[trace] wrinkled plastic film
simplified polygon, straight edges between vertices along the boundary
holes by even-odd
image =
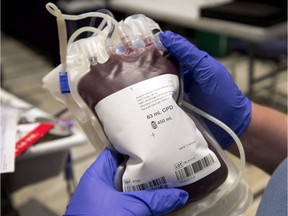
[[[48,11],[59,18],[58,28],[66,28],[65,24],[65,19],[74,20],[82,19],[88,17],[99,17],[108,21],[107,28],[103,28],[103,21],[97,29],[91,26],[81,28],[74,32],[67,43],[65,38],[66,32],[59,29],[59,43],[61,43],[60,49],[62,66],[67,69],[71,94],[63,95],[52,93],[60,101],[69,108],[78,120],[91,143],[99,150],[103,149],[106,145],[112,147],[107,138],[107,132],[103,132],[103,122],[99,122],[99,116],[95,115],[95,111],[88,107],[86,102],[79,94],[78,84],[81,79],[89,73],[92,66],[99,67],[101,65],[110,64],[112,59],[120,62],[131,58],[136,59],[156,49],[163,54],[165,50],[157,34],[161,30],[157,23],[143,15],[133,15],[124,20],[119,23],[108,15],[95,12],[87,13],[78,16],[62,15],[60,10],[52,6],[47,5]],[[217,124],[231,135],[238,147],[240,154],[240,164],[238,170],[221,152],[219,156],[226,160],[228,168],[228,179],[204,198],[187,205],[191,207],[195,213],[190,215],[197,215],[207,210],[217,206],[220,200],[237,190],[244,191],[243,198],[248,187],[241,183],[242,176],[245,166],[245,155],[241,142],[235,133],[228,127],[218,120],[183,100],[184,95],[183,86],[183,81],[179,77],[179,85],[180,87],[176,101],[179,107],[183,109],[190,117],[195,113]],[[221,151],[216,140],[212,138],[210,133],[201,128],[204,137],[208,137],[213,147],[217,146],[215,151]],[[76,38],[84,32],[92,32],[94,34],[88,38],[76,41]],[[48,82],[54,80],[46,78],[44,82],[47,88],[49,88]],[[118,177],[126,171],[122,169]],[[234,204],[239,205],[238,201],[234,198],[236,200]],[[119,187],[119,177],[117,182]],[[52,90],[49,91],[57,91],[56,89]]]
[[[89,134],[93,134],[95,129],[100,131],[100,123],[94,118],[91,119],[91,115],[86,115],[88,114],[83,113],[83,107],[79,106],[75,101],[71,95],[72,94],[64,94],[56,97],[58,101],[64,104],[74,115],[82,127],[82,128],[92,144],[97,142],[97,145],[93,144],[98,151],[102,151],[105,147],[105,142],[107,145],[107,141],[101,133],[99,132],[92,136]],[[108,16],[96,12],[88,14],[90,15],[85,14],[81,16],[71,16],[63,15],[56,5],[50,3],[46,4],[46,9],[57,18],[57,22],[59,43],[60,50],[61,64],[62,69],[58,72],[66,71],[67,57],[67,32],[66,28],[65,19],[76,20],[82,19],[91,16],[96,17],[100,17],[104,19],[108,19],[112,22],[114,21],[115,26],[116,21]],[[89,27],[76,31],[68,43],[72,43],[77,37],[79,35],[85,31],[89,30],[105,36],[105,33],[95,28]],[[48,88],[48,82],[51,81],[51,77],[46,76],[44,80],[44,87]]]

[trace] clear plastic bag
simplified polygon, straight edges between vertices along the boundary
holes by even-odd
[[[55,5],[49,3],[46,8],[57,17],[60,39],[61,57],[62,64],[52,71],[43,79],[44,85],[56,99],[63,103],[77,119],[90,141],[98,151],[108,147],[120,153],[126,157],[125,163],[120,166],[115,178],[115,187],[121,191],[129,191],[176,187],[186,190],[189,194],[189,203],[181,209],[170,214],[175,215],[238,215],[244,212],[252,202],[252,196],[248,186],[242,179],[242,175],[245,165],[245,156],[240,140],[227,126],[183,100],[184,96],[181,74],[177,64],[166,52],[157,35],[161,30],[158,24],[149,18],[140,14],[131,16],[120,22],[115,21],[112,17],[95,12],[75,16],[63,15]],[[239,169],[233,164],[207,129],[200,117],[206,117],[216,123],[232,135],[239,148],[241,159]],[[107,28],[84,27],[75,32],[67,42],[63,24],[64,19],[79,19],[85,17],[100,17],[107,21]],[[92,36],[75,41],[78,35],[86,31],[94,32]],[[69,91],[63,91],[64,85],[69,85]],[[68,82],[64,84],[66,78]]]

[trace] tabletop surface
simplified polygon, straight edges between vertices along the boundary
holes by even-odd
[[[21,157],[21,159],[29,157],[36,155],[41,155],[63,150],[68,149],[75,146],[82,145],[87,143],[87,139],[85,135],[76,127],[71,127],[72,135],[51,141],[44,142],[39,145],[33,145],[29,147],[26,151]],[[27,120],[32,121],[36,118],[47,118],[51,119],[54,117],[49,114],[19,98],[7,91],[1,88],[0,90],[1,100],[2,103],[7,103],[12,106],[16,109],[20,109],[24,110],[21,115],[23,117],[24,115]]]

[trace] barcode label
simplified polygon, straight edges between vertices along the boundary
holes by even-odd
[[[151,189],[157,189],[168,188],[168,186],[165,178],[164,176],[153,180],[146,183],[135,185],[124,186],[124,191],[128,192],[131,191],[135,191]]]
[[[215,162],[212,156],[210,154],[196,162],[181,169],[176,171],[175,172],[177,179],[178,180],[182,180],[190,176],[199,172],[213,164]]]

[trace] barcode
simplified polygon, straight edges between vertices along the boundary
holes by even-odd
[[[165,178],[164,176],[159,178],[158,178],[142,184],[127,186],[124,187],[126,192],[133,191],[145,190],[149,189],[153,189],[168,188],[168,186]]]
[[[182,180],[202,170],[206,168],[215,162],[213,158],[210,154],[196,162],[181,169],[176,171],[175,172],[177,179],[178,180]]]

